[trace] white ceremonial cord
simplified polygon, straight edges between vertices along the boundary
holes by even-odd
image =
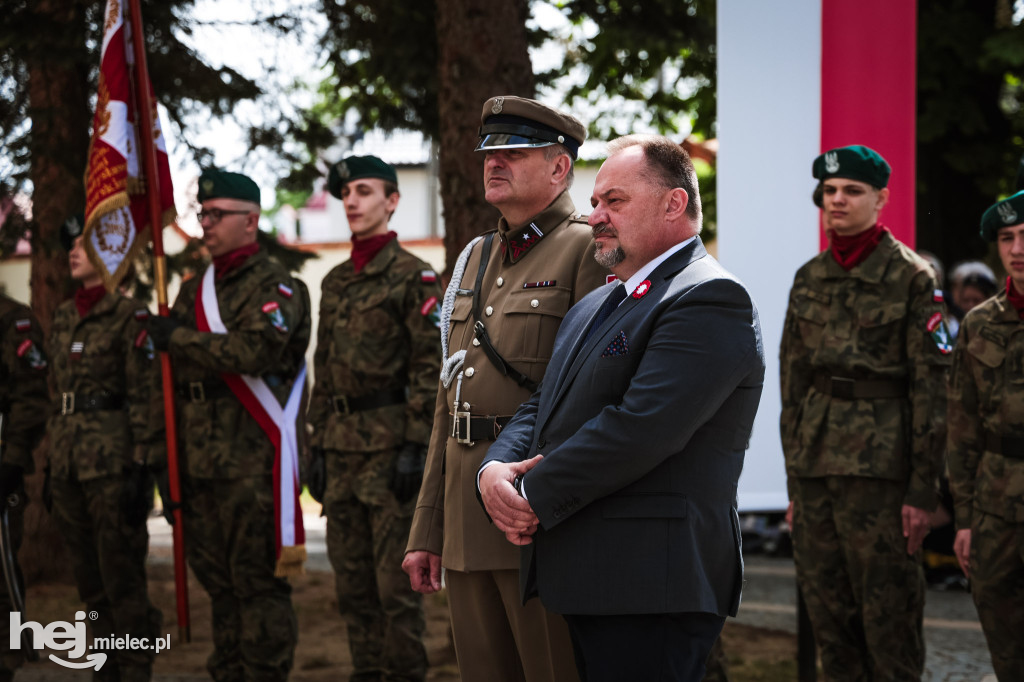
[[[454,377],[462,368],[466,352],[465,348],[448,357],[448,337],[450,320],[458,290],[461,284],[470,255],[475,244],[483,238],[479,236],[471,241],[463,250],[457,259],[452,276],[443,298],[440,324],[443,366],[441,372],[441,380],[445,389],[449,388]]]

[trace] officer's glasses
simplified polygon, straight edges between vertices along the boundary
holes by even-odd
[[[225,210],[212,208],[207,210],[201,211],[196,214],[200,224],[206,219],[208,219],[212,225],[220,222],[225,215],[246,215],[253,212],[252,211],[240,210]]]

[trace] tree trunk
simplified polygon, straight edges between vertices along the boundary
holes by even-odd
[[[67,218],[84,210],[84,173],[87,155],[90,118],[87,97],[87,69],[86,32],[82,4],[73,0],[39,0],[31,10],[43,40],[35,41],[26,57],[29,77],[29,113],[32,123],[30,147],[33,191],[31,286],[32,307],[44,330],[48,335],[55,308],[70,295],[67,256],[60,246],[58,236],[60,226]],[[70,569],[63,543],[50,516],[38,502],[27,507],[25,518],[25,539],[20,555],[22,568],[27,581],[70,579]],[[41,500],[42,473],[47,460],[46,442],[35,453],[37,473],[27,481],[29,497],[37,502]]]
[[[494,227],[499,213],[485,201],[482,177],[484,155],[473,151],[477,143],[482,106],[489,97],[501,95],[534,96],[534,77],[527,47],[526,23],[528,16],[527,0],[494,1],[490,0],[439,0],[437,8],[440,138],[439,172],[445,224],[446,276],[450,276],[456,258],[463,247],[475,236]]]

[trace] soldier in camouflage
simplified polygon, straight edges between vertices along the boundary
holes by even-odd
[[[928,263],[900,243],[877,220],[888,197],[889,166],[876,152],[860,145],[831,150],[814,160],[813,175],[818,181],[830,247],[798,270],[791,290],[780,352],[782,401],[781,430],[786,463],[797,575],[818,644],[825,676],[832,680],[920,680],[924,662],[922,617],[925,588],[919,549],[928,528],[928,515],[937,507],[937,483],[945,434],[944,380],[952,348],[941,297]]]
[[[10,550],[16,556],[22,540],[24,511],[27,501],[23,481],[25,475],[35,471],[32,453],[44,433],[50,402],[47,384],[47,362],[44,350],[42,329],[28,307],[0,293],[0,413],[3,417],[0,457],[0,504],[6,505],[12,546]],[[4,614],[13,611],[11,596],[7,593],[6,582],[0,584],[0,640],[0,682],[12,680],[16,669],[20,667],[24,658],[21,650],[11,650],[9,643],[9,618]]]
[[[981,237],[996,242],[1004,269],[1009,273],[1005,290],[971,310],[962,321],[950,376],[948,399],[948,458],[950,485],[954,498],[957,533],[954,548],[961,567],[971,580],[971,590],[990,651],[996,676],[1000,682],[1024,681],[1024,190],[991,206],[981,220]]]
[[[387,227],[399,201],[396,169],[374,156],[351,156],[331,167],[328,185],[330,193],[343,201],[352,237],[352,258],[333,268],[323,281],[315,361],[315,384],[308,413],[313,459],[309,480],[312,495],[323,502],[327,525],[328,555],[335,572],[339,611],[346,623],[353,666],[352,681],[420,681],[426,678],[427,660],[422,638],[425,625],[421,595],[412,590],[401,567],[416,494],[420,488],[440,369],[439,284],[431,266],[400,247],[394,232]]]
[[[197,329],[197,299],[201,300],[202,276],[184,281],[169,318],[151,317],[151,330],[156,348],[169,350],[175,367],[179,442],[182,446],[183,519],[189,563],[212,601],[214,650],[206,664],[213,679],[219,682],[250,680],[286,680],[292,666],[297,630],[288,581],[276,575],[275,504],[273,477],[276,447],[225,381],[233,375],[259,376],[283,406],[303,363],[311,331],[309,299],[305,285],[267,255],[256,243],[260,206],[260,188],[245,175],[207,169],[199,179],[200,220],[204,242],[213,258],[215,303],[227,333]],[[204,303],[204,321],[209,316]]]
[[[71,276],[82,284],[73,298],[56,309],[47,348],[57,403],[47,426],[50,439],[49,464],[52,481],[53,514],[72,558],[74,575],[81,600],[100,617],[90,622],[93,637],[160,637],[161,613],[148,600],[145,561],[148,550],[146,518],[152,505],[153,481],[146,471],[164,468],[165,454],[162,407],[159,397],[160,369],[144,325],[149,315],[145,305],[117,293],[108,293],[98,272],[85,253],[83,237],[64,233],[71,245],[69,260]],[[93,679],[127,681],[150,680],[153,650],[109,649],[109,659]]]

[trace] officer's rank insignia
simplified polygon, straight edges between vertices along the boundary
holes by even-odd
[[[435,327],[440,327],[441,310],[436,296],[431,296],[421,307],[420,311],[421,315],[425,316],[433,323]]]
[[[514,263],[524,254],[541,240],[544,236],[544,232],[534,223],[530,223],[529,225],[516,232],[510,232],[502,243],[503,247],[507,243],[510,254],[511,260]]]
[[[15,325],[17,331],[22,333],[26,332],[31,329],[31,320],[27,318],[16,320]]]
[[[651,281],[644,279],[635,289],[632,293],[632,298],[639,299],[646,295],[649,291],[651,286]]]
[[[953,349],[949,331],[947,327],[942,312],[935,312],[928,321],[926,327],[937,347],[940,352],[945,355],[951,353]]]
[[[290,299],[293,295],[293,290],[289,287],[283,283],[279,283],[277,288],[279,292],[285,297]]]
[[[933,302],[940,303],[944,301],[944,295],[941,289],[935,289],[933,295]]]
[[[145,309],[139,309],[134,312],[134,318],[139,321],[143,322],[149,319],[149,311]]]
[[[839,171],[840,166],[837,153],[833,151],[825,153],[825,168],[828,173],[834,173]]]
[[[30,339],[25,339],[19,346],[17,350],[18,357],[25,358],[31,368],[38,370],[46,368],[47,364],[45,359],[40,351]]]
[[[422,270],[420,274],[421,283],[434,283],[438,280],[435,272],[431,270]]]
[[[274,328],[283,333],[289,332],[287,324],[281,311],[279,305],[276,301],[269,301],[262,306],[262,312],[267,316]]]
[[[612,274],[608,274],[607,276],[606,274],[606,284],[618,281],[618,277],[616,275]]]
[[[84,342],[78,341],[72,341],[70,348],[70,358],[73,360],[79,360],[84,351]]]

